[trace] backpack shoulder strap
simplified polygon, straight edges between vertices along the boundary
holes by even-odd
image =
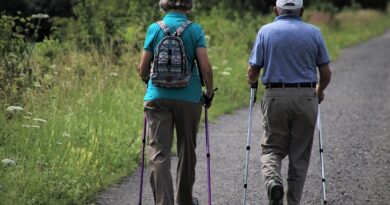
[[[177,36],[180,36],[188,26],[189,26],[193,23],[191,21],[187,20],[187,21],[182,24],[182,25],[178,27],[175,33]]]
[[[170,30],[168,26],[162,21],[158,21],[157,23],[159,26],[167,36],[168,35],[170,34],[169,30]]]

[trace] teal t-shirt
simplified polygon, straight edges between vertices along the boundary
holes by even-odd
[[[149,80],[147,91],[144,100],[147,101],[159,99],[164,99],[177,100],[195,103],[199,103],[201,98],[202,93],[199,73],[195,62],[196,48],[201,47],[206,47],[205,36],[203,30],[199,24],[193,23],[181,34],[181,39],[183,40],[186,51],[187,58],[190,68],[192,68],[192,74],[189,85],[184,88],[168,88],[158,87],[154,85]],[[160,41],[164,38],[165,34],[156,22],[149,26],[144,43],[144,50],[152,52],[156,55],[156,51],[155,49]],[[174,12],[168,12],[163,19],[163,21],[170,29],[171,34],[181,25],[188,20],[187,16],[185,14]]]

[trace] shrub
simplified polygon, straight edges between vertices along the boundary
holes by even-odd
[[[37,32],[40,27],[41,20],[49,17],[43,14],[33,15],[29,17],[9,16],[2,14],[0,20],[0,101],[5,104],[14,105],[23,103],[23,94],[30,86],[31,88],[34,79],[33,70],[30,64],[30,60],[37,36]],[[29,33],[33,30],[33,35],[30,37]]]

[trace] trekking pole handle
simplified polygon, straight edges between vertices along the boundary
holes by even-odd
[[[258,81],[254,82],[256,83],[251,83],[250,85],[251,91],[253,88],[254,92],[253,98],[253,102],[254,104],[257,100],[257,95],[256,95],[258,87]]]
[[[251,82],[250,87],[256,89],[258,88],[258,81],[254,82],[256,83],[252,83]]]

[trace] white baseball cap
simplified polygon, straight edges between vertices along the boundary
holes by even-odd
[[[289,10],[294,10],[299,9],[303,7],[303,0],[277,0],[276,2],[276,6],[282,9]]]

